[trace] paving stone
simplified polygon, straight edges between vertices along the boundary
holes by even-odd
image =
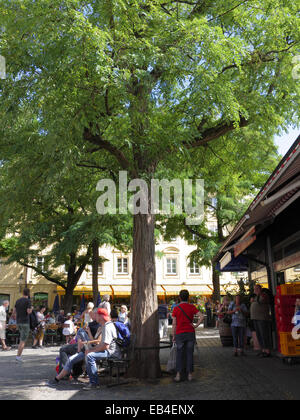
[[[83,384],[88,379],[82,379],[82,384],[64,383],[58,390],[49,388],[46,384],[47,380],[53,378],[55,373],[55,360],[58,354],[59,347],[51,347],[35,350],[27,347],[24,352],[25,365],[16,365],[15,360],[16,350],[9,352],[0,353],[0,400],[6,400],[24,399],[31,400],[85,400],[94,399],[112,401],[147,400],[152,401],[175,400],[179,401],[196,400],[300,400],[300,364],[290,366],[284,365],[279,358],[259,359],[254,351],[248,349],[246,357],[233,358],[233,348],[222,348],[217,330],[211,329],[200,329],[197,333],[197,339],[199,354],[195,351],[195,378],[194,382],[174,383],[173,377],[164,375],[157,384],[135,382],[117,387],[107,388],[106,384],[108,379],[103,379],[101,389],[87,393],[81,390]],[[163,369],[168,361],[169,350],[164,348],[160,355]]]

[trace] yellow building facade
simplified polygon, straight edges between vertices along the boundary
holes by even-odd
[[[160,241],[156,246],[156,267],[157,295],[159,299],[169,301],[178,295],[181,289],[188,289],[192,297],[201,296],[211,296],[213,292],[212,277],[211,269],[194,264],[190,265],[189,256],[196,247],[187,243],[184,239],[179,237],[170,242]],[[13,307],[17,299],[21,296],[23,288],[27,286],[30,290],[31,297],[36,304],[40,302],[46,303],[51,310],[57,293],[61,304],[65,293],[64,289],[36,274],[32,268],[25,268],[15,263],[6,266],[3,260],[0,269],[0,301],[6,299],[10,300],[10,307]],[[98,275],[99,291],[101,295],[109,294],[114,302],[129,302],[131,293],[132,271],[132,253],[124,254],[118,250],[107,246],[99,249],[99,255],[107,260],[100,265]],[[92,268],[87,266],[80,279],[74,293],[74,304],[79,304],[83,292],[87,301],[92,298]],[[220,282],[222,294],[226,294],[229,285],[236,286],[238,277],[227,273],[222,273]],[[35,262],[39,267],[43,267],[43,257],[42,252]],[[63,276],[68,276],[62,266],[58,271]]]

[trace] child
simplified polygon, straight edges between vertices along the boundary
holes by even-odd
[[[75,327],[73,322],[73,318],[71,314],[67,314],[67,320],[65,321],[63,330],[63,334],[66,338],[66,344],[69,344],[69,342],[73,335],[75,331]]]
[[[300,299],[298,298],[296,299],[295,310],[295,314],[293,322],[295,325],[299,325],[300,323]]]

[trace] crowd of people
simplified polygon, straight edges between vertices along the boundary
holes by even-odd
[[[259,285],[255,285],[254,290],[254,295],[250,296],[250,300],[248,305],[242,302],[241,296],[237,295],[232,302],[227,296],[223,298],[223,302],[219,305],[217,313],[218,317],[218,327],[224,322],[231,326],[234,349],[234,356],[237,357],[238,355],[245,356],[245,346],[249,338],[253,338],[253,346],[255,350],[260,350],[257,356],[266,358],[271,357],[271,350],[273,346],[272,339],[272,334],[271,299],[270,294]]]
[[[22,363],[22,353],[31,329],[33,338],[33,348],[43,347],[44,332],[47,325],[57,325],[63,341],[63,345],[60,350],[59,365],[57,374],[53,380],[49,382],[49,386],[57,386],[63,378],[70,377],[71,371],[74,378],[82,372],[82,365],[85,361],[86,371],[90,381],[86,389],[93,389],[99,386],[97,370],[97,362],[105,358],[121,358],[119,338],[130,336],[130,318],[127,307],[123,305],[117,310],[111,307],[109,295],[104,295],[102,301],[97,308],[91,301],[81,314],[76,307],[73,313],[65,314],[63,310],[56,314],[47,311],[46,307],[42,305],[34,312],[30,299],[28,289],[24,289],[23,296],[17,301],[13,312],[8,319],[7,315],[8,301],[4,301],[0,307],[0,338],[3,351],[7,351],[11,348],[6,345],[5,336],[6,324],[12,325],[16,324],[20,335],[20,341],[16,358],[16,363]],[[193,380],[193,357],[196,340],[195,331],[204,320],[205,316],[211,320],[216,315],[217,319],[216,328],[225,323],[231,328],[234,348],[234,356],[245,356],[245,346],[248,337],[252,336],[255,349],[260,349],[258,355],[265,358],[271,357],[272,341],[272,326],[270,308],[272,304],[270,294],[259,285],[256,285],[248,306],[243,302],[241,296],[237,295],[233,300],[225,296],[222,303],[212,304],[211,300],[207,299],[204,312],[197,304],[189,304],[189,294],[188,290],[182,290],[177,301],[168,306],[164,301],[158,305],[159,334],[161,339],[168,337],[168,324],[171,316],[173,342],[176,343],[176,375],[174,379],[177,382],[182,380],[183,371],[188,381]],[[296,303],[296,311],[299,315],[300,302]]]

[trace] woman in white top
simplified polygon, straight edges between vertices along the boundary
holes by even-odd
[[[46,311],[46,307],[42,305],[39,310],[36,314],[38,325],[34,330],[33,332],[34,340],[32,348],[36,349],[37,348],[37,344],[39,341],[39,347],[41,348],[43,347],[43,343],[45,330],[45,319],[44,312]]]
[[[85,311],[82,313],[81,318],[84,322],[84,327],[87,327],[90,322],[92,322],[91,315],[92,312],[94,308],[94,304],[91,302],[89,302]]]
[[[3,351],[7,351],[11,349],[10,347],[7,347],[5,342],[6,336],[6,311],[9,305],[9,301],[5,300],[1,306],[0,307],[0,340],[2,345],[2,349]]]
[[[67,319],[64,323],[63,334],[66,338],[66,344],[68,344],[71,338],[75,331],[75,327],[73,322],[73,318],[71,314],[67,314]]]
[[[122,305],[120,309],[120,312],[118,316],[118,321],[123,322],[125,324],[127,324],[129,320],[128,317],[128,310],[126,305]]]

